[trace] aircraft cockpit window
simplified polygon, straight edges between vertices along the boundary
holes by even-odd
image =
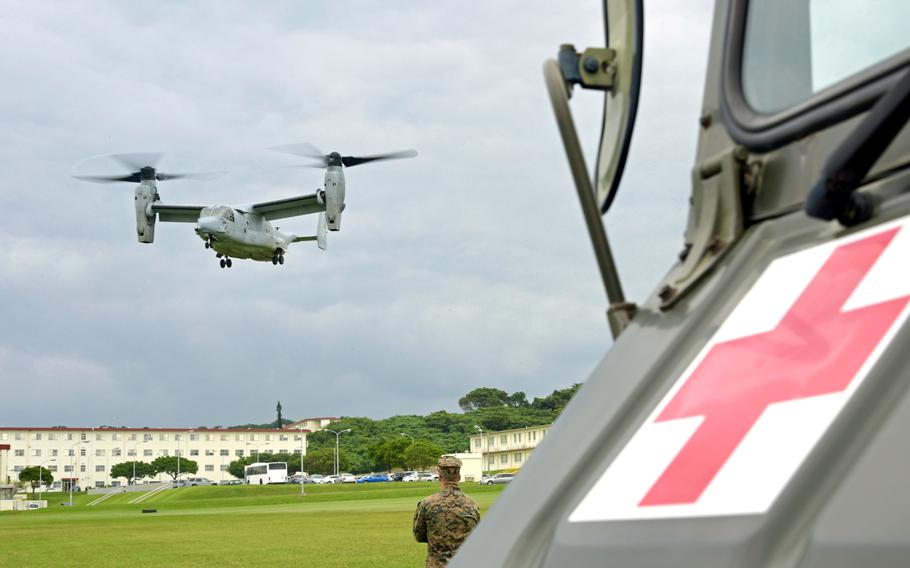
[[[906,31],[906,23],[910,18],[910,3],[905,0],[866,0],[860,4],[853,0],[751,0],[748,5],[742,55],[741,77],[743,94],[752,108],[762,114],[776,113],[800,103],[815,94],[875,65],[910,51],[910,35]]]

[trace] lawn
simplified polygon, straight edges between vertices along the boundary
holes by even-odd
[[[168,490],[134,506],[126,503],[138,494],[121,494],[91,508],[85,505],[97,496],[75,495],[73,508],[59,506],[69,498],[66,494],[45,494],[50,506],[44,510],[0,513],[0,566],[55,567],[147,567],[266,566],[273,562],[298,567],[419,567],[425,559],[425,545],[413,541],[410,522],[417,502],[439,488],[437,483],[375,483],[355,485],[306,486],[307,496],[301,496],[299,486],[281,485],[260,487],[242,486],[190,487]],[[483,514],[504,487],[465,484],[462,488],[477,501]],[[141,509],[156,508],[157,513],[143,514]]]

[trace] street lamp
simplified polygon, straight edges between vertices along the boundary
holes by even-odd
[[[82,444],[88,443],[88,440],[82,440],[71,445],[70,451],[72,475],[76,475],[74,464],[75,451],[74,450],[75,446]],[[69,506],[72,506],[73,490],[73,478],[70,478],[69,489]],[[76,478],[78,481],[78,476]]]
[[[336,440],[334,462],[334,473],[337,478],[339,471],[339,440],[340,434],[352,432],[350,428],[341,431],[337,431],[326,429],[326,431],[334,433],[336,436]]]
[[[299,472],[300,476],[301,496],[305,496],[305,485],[303,477],[303,466],[304,444],[304,439],[303,430],[302,426],[297,426],[299,433],[301,441],[300,454],[300,468]]]
[[[39,501],[41,500],[42,492],[42,484],[43,486],[42,477],[42,471],[43,465],[47,463],[56,461],[55,457],[50,459],[46,460],[39,465]]]
[[[484,433],[483,429],[478,425],[474,425],[474,428],[479,431],[480,435],[481,472],[481,477],[483,478],[485,466],[483,451]]]
[[[130,485],[135,485],[136,473],[136,463],[138,455],[138,452],[136,452],[137,446],[146,443],[150,440],[144,440],[133,445],[134,457],[132,469],[133,469],[131,481]]]

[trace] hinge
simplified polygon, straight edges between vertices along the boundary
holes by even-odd
[[[742,233],[744,226],[742,204],[743,167],[749,155],[742,147],[737,147],[697,164],[693,171],[693,187],[689,219],[685,235],[685,247],[680,256],[680,262],[670,273],[658,291],[662,309],[669,309],[699,281],[711,269]]]
[[[604,90],[612,90],[616,73],[616,51],[608,48],[587,48],[580,55],[571,44],[563,44],[560,48],[558,56],[559,65],[566,82],[570,85],[578,84],[587,89]]]

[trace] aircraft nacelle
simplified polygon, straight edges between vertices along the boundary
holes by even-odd
[[[324,203],[326,216],[327,226],[330,231],[336,231],[340,230],[341,215],[345,207],[344,201],[345,197],[345,189],[344,176],[340,167],[333,167],[331,166],[326,169],[324,193],[321,193],[319,197]]]
[[[155,218],[155,214],[152,210],[152,204],[158,200],[158,194],[154,182],[144,181],[137,186],[135,193],[136,226],[138,241],[142,243],[154,243]]]

